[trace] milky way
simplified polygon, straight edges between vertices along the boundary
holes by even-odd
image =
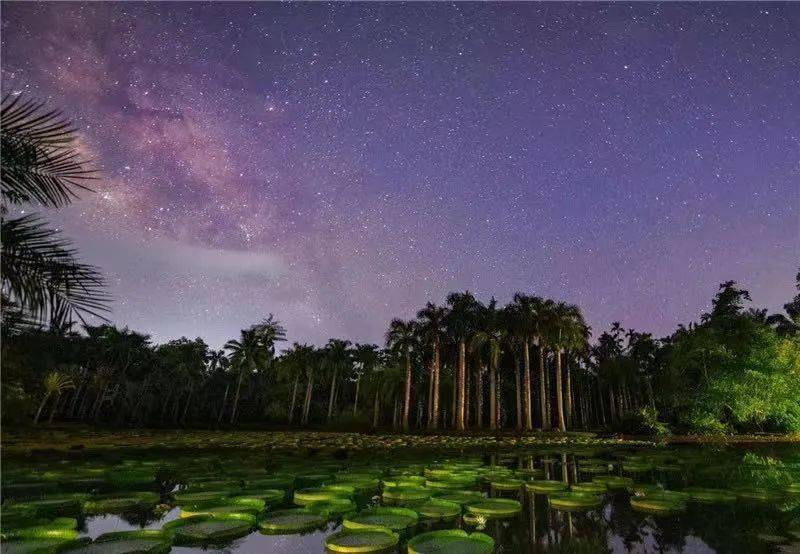
[[[272,311],[287,325],[292,340],[320,343],[332,336],[379,342],[391,316],[410,317],[426,300],[441,302],[448,291],[468,289],[484,300],[494,295],[503,303],[518,289],[579,303],[596,332],[613,321],[661,334],[703,312],[721,280],[736,279],[749,287],[756,304],[776,309],[790,297],[800,254],[800,4],[370,4],[2,4],[3,91],[34,96],[62,108],[81,127],[81,146],[102,171],[94,194],[50,217],[76,241],[85,259],[104,268],[115,298],[112,320],[152,334],[155,340],[200,335],[216,346]]]

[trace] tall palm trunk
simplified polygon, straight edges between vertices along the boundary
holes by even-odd
[[[433,384],[431,429],[438,429],[439,423],[439,411],[440,389],[440,361],[439,342],[438,338],[434,343],[432,366],[434,379]]]
[[[353,410],[353,416],[355,417],[357,413],[360,384],[360,379],[361,377],[359,376],[356,381],[355,394]]]
[[[515,427],[520,432],[523,428],[523,423],[522,390],[522,385],[520,375],[519,360],[515,358],[514,363],[514,367],[516,411]]]
[[[406,375],[404,397],[402,422],[403,430],[408,431],[409,429],[409,420],[411,400],[412,375],[410,353],[409,347],[405,351]]]
[[[533,429],[532,406],[531,376],[530,363],[529,341],[527,339],[524,341],[523,352],[524,366],[523,387],[523,391],[522,395],[523,399],[523,405],[525,420],[525,430],[529,431]]]
[[[239,373],[237,377],[237,382],[234,397],[230,418],[230,422],[232,425],[235,421],[237,413],[238,405],[240,399],[241,387],[244,375],[243,371],[240,369]]]
[[[191,405],[191,400],[193,396],[194,390],[194,386],[192,383],[190,386],[183,413],[181,417],[181,421],[184,422],[186,421],[189,409]]]
[[[573,400],[571,374],[569,360],[565,358],[564,362],[565,382],[565,405],[564,409],[566,420],[566,425],[570,427],[572,426],[572,420]]]
[[[562,348],[556,348],[556,380],[555,384],[556,388],[556,396],[557,412],[560,431],[565,432],[566,430],[566,426],[564,406],[564,398],[562,376]]]
[[[33,422],[35,426],[37,424],[38,424],[42,412],[51,394],[50,392],[47,392],[43,398],[41,403],[40,404]]]
[[[55,414],[57,410],[58,404],[61,397],[61,392],[59,391],[56,396],[52,405],[48,420],[48,424],[52,424],[53,419]]]
[[[539,363],[539,375],[540,397],[541,425],[541,429],[546,430],[550,430],[550,424],[547,406],[547,397],[546,382],[545,359],[544,348],[540,345],[538,349]]]
[[[396,430],[398,426],[399,414],[400,414],[399,409],[399,401],[397,397],[395,396],[394,402],[393,415],[393,422],[392,424],[393,430]]]
[[[483,425],[483,382],[481,369],[479,366],[476,368],[475,383],[476,405],[476,428],[481,429]]]
[[[465,391],[464,395],[465,413],[465,428],[469,427],[471,419],[471,402],[470,402],[472,386],[472,380],[470,372],[465,368]]]
[[[331,384],[327,416],[327,420],[330,421],[333,413],[334,400],[336,391],[337,380],[338,374],[338,367],[334,368],[333,378]]]
[[[490,363],[490,373],[489,377],[490,389],[490,407],[489,405],[490,417],[489,428],[493,431],[497,429],[498,417],[497,394],[497,362],[494,355],[492,355]]]
[[[293,421],[294,411],[295,411],[296,399],[299,382],[299,372],[295,378],[294,382],[292,395],[289,409],[288,418],[288,424],[291,425]]]
[[[380,391],[378,387],[375,393],[374,403],[373,420],[373,428],[377,428],[379,421],[379,406],[380,408],[379,397]]]
[[[301,425],[305,426],[308,422],[311,403],[312,399],[313,391],[313,386],[314,376],[313,369],[310,369],[308,376],[308,380],[306,388],[306,392],[304,402],[303,413],[301,421]]]
[[[226,383],[226,385],[223,397],[222,404],[220,408],[217,420],[219,424],[221,422],[224,415],[225,407],[226,406],[229,389],[229,383]]]
[[[456,426],[458,430],[466,430],[466,419],[465,421],[466,410],[466,341],[463,339],[459,341],[458,364],[458,385],[456,390],[458,391],[457,398],[457,411]]]

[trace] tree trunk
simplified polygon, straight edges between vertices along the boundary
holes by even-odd
[[[523,349],[524,366],[523,387],[523,406],[525,418],[525,430],[529,431],[533,430],[532,405],[531,374],[530,363],[529,341],[525,339]]]
[[[465,429],[469,428],[471,419],[471,401],[470,403],[472,384],[472,380],[470,372],[465,368],[465,394],[464,392],[465,416],[464,420],[465,422]]]
[[[338,373],[338,366],[334,370],[333,378],[331,384],[328,409],[327,416],[327,421],[330,421],[333,413],[334,399],[336,388]]]
[[[566,425],[564,407],[564,396],[562,378],[562,349],[558,348],[556,351],[556,379],[555,383],[556,387],[556,396],[557,412],[559,423],[559,428],[561,432],[566,432]]]
[[[301,423],[303,426],[307,425],[309,417],[310,409],[313,393],[313,386],[314,376],[313,369],[309,371],[304,404],[303,413]]]
[[[434,379],[433,384],[431,429],[438,429],[439,423],[440,370],[440,362],[439,343],[437,338],[434,344],[432,366]]]
[[[399,412],[398,398],[396,396],[394,401],[393,416],[393,430],[396,430],[398,426]]]
[[[48,424],[52,424],[52,422],[58,406],[59,400],[61,397],[61,392],[59,391],[56,396],[52,405],[48,420]]]
[[[230,419],[230,423],[233,424],[236,418],[241,389],[242,382],[244,375],[240,368],[239,373],[237,377],[237,382],[234,397],[231,413]]]
[[[359,376],[356,381],[355,394],[353,410],[353,416],[355,417],[357,414],[358,401],[360,385],[360,381],[361,377]]]
[[[490,407],[489,405],[490,416],[489,427],[492,431],[497,430],[498,415],[497,396],[497,380],[496,361],[493,355],[490,364],[489,382],[490,388]]]
[[[405,352],[406,374],[403,409],[402,424],[404,432],[409,430],[409,422],[411,398],[412,376],[410,353],[410,349],[406,348]]]
[[[565,382],[565,406],[564,408],[567,426],[572,427],[572,421],[573,399],[570,367],[569,360],[565,358],[564,362]]]
[[[189,393],[187,397],[184,409],[182,416],[181,421],[185,423],[191,403],[191,400],[193,396],[194,388],[194,384],[190,385]]]
[[[475,383],[476,405],[476,427],[481,430],[483,426],[483,385],[482,372],[480,366],[476,367]]]
[[[379,388],[375,394],[374,404],[373,421],[373,428],[377,428],[379,421]]]
[[[47,392],[43,398],[42,402],[40,404],[33,422],[35,426],[37,424],[38,424],[42,412],[46,404],[46,403],[50,396],[50,392]]]
[[[516,415],[515,424],[517,431],[521,431],[523,428],[523,423],[522,390],[522,385],[520,375],[519,359],[514,359],[514,366],[515,389],[516,403]]]
[[[227,381],[226,384],[225,389],[217,420],[218,423],[221,423],[222,419],[223,418],[229,390],[229,384]]]
[[[292,395],[289,409],[288,418],[288,425],[292,425],[295,408],[297,392],[299,384],[299,372],[295,378],[294,382]]]
[[[547,404],[545,361],[544,348],[540,345],[538,350],[539,362],[539,374],[540,396],[541,425],[541,429],[546,430],[550,430],[550,423],[548,415]]]
[[[458,430],[466,430],[465,418],[466,410],[466,397],[465,393],[466,383],[466,346],[465,339],[459,340],[458,351],[458,385],[455,389],[458,391],[457,398],[457,411],[456,426]]]

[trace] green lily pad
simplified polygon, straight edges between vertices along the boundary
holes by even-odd
[[[646,496],[642,497],[634,497],[630,499],[630,504],[633,509],[637,511],[649,513],[660,514],[670,513],[684,510],[686,506],[685,502],[671,498],[660,496]]]
[[[440,497],[428,499],[414,508],[421,516],[429,520],[440,521],[451,521],[461,515],[462,509],[462,504],[446,500]],[[468,502],[474,502],[479,501],[476,497]]]
[[[296,505],[304,506],[315,502],[326,501],[337,498],[348,497],[352,495],[344,495],[339,491],[320,488],[306,488],[295,491],[293,496],[293,500]]]
[[[483,498],[483,494],[479,491],[461,490],[456,491],[445,491],[435,494],[434,498],[457,503],[463,506],[470,502],[474,502]]]
[[[159,502],[160,498],[158,494],[153,492],[139,492],[121,496],[90,497],[83,504],[84,511],[89,514],[116,513],[148,509],[153,507]]]
[[[741,500],[749,501],[770,502],[776,502],[783,498],[783,494],[779,491],[763,488],[751,487],[749,488],[736,488],[731,491]]]
[[[386,487],[382,493],[382,497],[385,502],[390,503],[401,504],[411,502],[417,502],[425,500],[431,496],[432,491],[422,487],[412,486],[399,486],[395,487]]]
[[[327,522],[327,518],[319,514],[312,513],[305,509],[297,508],[299,509],[292,509],[269,512],[259,524],[259,530],[266,534],[289,534],[300,533],[323,527]]]
[[[181,507],[185,507],[190,510],[193,508],[200,508],[206,506],[220,505],[227,497],[231,495],[231,491],[224,491],[181,492],[174,494],[175,503]]]
[[[327,500],[312,502],[305,506],[308,511],[328,517],[336,517],[350,514],[356,510],[356,505],[351,499],[335,497]]]
[[[549,494],[555,492],[559,492],[567,490],[569,486],[568,484],[562,481],[552,480],[533,480],[525,483],[525,488],[529,491],[538,494]]]
[[[609,489],[616,490],[628,488],[633,486],[634,482],[632,478],[609,475],[607,476],[597,476],[591,481],[598,483],[605,484]]]
[[[604,483],[588,482],[578,483],[571,485],[570,490],[573,492],[595,494],[603,494],[608,491],[608,487]]]
[[[399,541],[399,536],[387,529],[375,528],[369,528],[358,530],[346,530],[330,536],[325,539],[325,546],[327,550],[331,552],[352,553],[366,553],[381,552],[396,547]]]
[[[371,509],[365,510],[343,521],[343,528],[351,530],[362,529],[376,527],[380,527],[389,529],[394,532],[401,533],[406,531],[417,524],[419,520],[419,514],[411,509],[399,507],[377,507]]]
[[[246,535],[252,530],[257,520],[252,514],[230,513],[224,514],[201,515],[170,521],[163,526],[163,530],[167,535],[172,537],[175,544],[180,545],[186,544],[191,545],[222,544]]]
[[[501,498],[488,498],[475,502],[471,502],[466,505],[467,512],[478,516],[498,518],[513,516],[521,512],[522,508],[521,503],[517,500]]]
[[[555,509],[562,511],[577,511],[590,510],[599,507],[602,503],[602,497],[596,494],[576,492],[563,492],[561,493],[552,493],[548,498],[550,506]]]
[[[507,478],[505,479],[496,480],[489,482],[492,489],[500,491],[517,491],[521,489],[524,483],[524,481],[520,479]]]
[[[471,534],[459,529],[449,529],[423,533],[412,538],[408,543],[408,554],[488,554],[494,551],[494,539],[482,533],[476,532]]]
[[[136,530],[132,531],[115,532],[103,534],[90,543],[62,551],[72,554],[164,554],[170,551],[172,547],[170,538],[159,530]]]

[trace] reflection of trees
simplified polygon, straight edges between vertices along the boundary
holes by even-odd
[[[626,496],[618,494],[614,494],[608,507],[604,512],[606,515],[606,522],[610,531],[621,539],[628,550],[632,549],[638,545],[642,545],[646,531],[641,524],[641,519],[632,509],[629,504]]]

